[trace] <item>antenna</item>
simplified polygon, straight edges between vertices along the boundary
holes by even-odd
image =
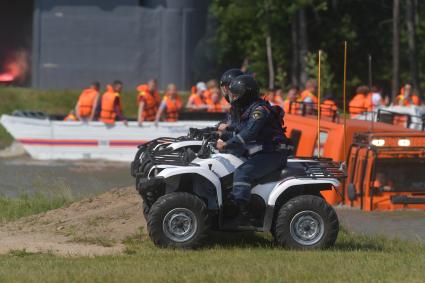
[[[369,53],[368,58],[368,79],[369,93],[371,93],[372,89],[372,84],[373,86],[372,79],[372,57]],[[372,105],[371,122],[371,132],[373,132],[374,124],[374,110],[373,101],[372,101]],[[372,97],[370,98],[372,99]]]
[[[320,94],[321,87],[321,50],[319,50],[318,53],[318,62],[317,73],[318,71],[317,78],[317,88],[318,100],[317,120],[317,148],[318,150],[317,157],[320,158],[320,118],[321,106],[320,108],[321,100],[321,92]]]
[[[346,162],[347,161],[346,147],[347,129],[346,131],[346,84],[347,64],[347,41],[344,41],[344,61],[343,80],[343,136],[344,134],[343,140],[343,144],[344,162]]]

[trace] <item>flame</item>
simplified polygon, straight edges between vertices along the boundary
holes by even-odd
[[[29,60],[28,51],[24,50],[17,50],[10,54],[7,58],[2,67],[4,71],[3,73],[0,73],[0,82],[13,82],[11,81],[21,82],[25,80],[27,76],[29,69],[29,63],[28,65]]]

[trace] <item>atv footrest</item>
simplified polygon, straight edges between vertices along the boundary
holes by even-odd
[[[425,204],[425,198],[412,197],[404,196],[392,196],[391,199],[391,203],[396,204]]]

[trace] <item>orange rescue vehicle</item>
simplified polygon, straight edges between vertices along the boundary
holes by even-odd
[[[420,131],[406,128],[402,126],[392,124],[396,119],[390,121],[386,120],[387,123],[350,119],[346,119],[346,141],[344,149],[344,120],[335,113],[332,117],[326,116],[322,116],[320,123],[320,147],[317,146],[318,136],[318,129],[317,116],[313,115],[308,115],[306,111],[303,111],[299,114],[291,114],[287,113],[285,116],[285,125],[287,128],[287,135],[293,140],[295,148],[295,155],[304,157],[313,156],[318,156],[318,150],[320,150],[320,156],[326,158],[330,158],[335,161],[345,162],[347,170],[347,177],[345,186],[339,189],[339,194],[334,191],[326,191],[322,192],[327,201],[332,204],[344,203],[348,205],[358,206],[363,209],[367,209],[365,205],[360,206],[360,198],[363,204],[370,200],[365,198],[365,193],[369,194],[371,190],[366,190],[367,187],[363,187],[363,193],[361,195],[356,195],[356,200],[352,201],[348,199],[348,190],[349,180],[354,180],[359,181],[352,175],[361,173],[367,177],[364,181],[371,176],[374,166],[364,167],[363,163],[359,163],[349,157],[354,155],[353,150],[358,148],[359,140],[358,136],[383,134],[389,136],[394,135],[397,140],[409,139],[413,136],[418,136],[420,141],[417,138],[411,145],[415,145],[415,162],[410,163],[425,172],[424,154],[425,150],[425,133]],[[374,201],[380,201],[379,205],[374,203],[369,209],[379,209],[384,210],[401,208],[405,207],[410,208],[420,208],[425,210],[425,203],[417,205],[403,204],[403,205],[390,202],[400,202],[400,199],[390,198],[399,193],[382,191],[380,195],[376,194]],[[395,155],[391,155],[393,160],[398,160],[400,165],[400,172],[404,172],[402,163],[411,155],[401,154],[400,149]],[[425,174],[423,174],[423,181],[415,181],[416,185],[411,184],[420,191],[419,187],[422,186],[422,190],[425,198]],[[405,151],[414,148],[407,146],[400,148]],[[359,152],[367,151],[371,144]],[[291,105],[291,108],[298,107],[302,109],[303,105],[299,106]],[[420,145],[422,141],[422,148],[417,148],[418,142]],[[410,197],[413,193],[406,193]],[[300,104],[298,101],[293,104]],[[361,188],[356,186],[357,190]],[[393,146],[390,150],[394,150]],[[410,158],[407,162],[411,162]]]

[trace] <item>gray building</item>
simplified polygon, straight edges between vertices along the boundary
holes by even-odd
[[[83,87],[95,79],[104,84],[120,78],[129,89],[153,77],[157,78],[161,88],[172,82],[182,89],[188,89],[193,82],[193,62],[196,46],[205,33],[207,13],[208,0],[34,0],[29,6],[29,0],[6,0],[6,6],[0,14],[0,29],[5,29],[1,24],[8,16],[13,22],[10,32],[15,37],[7,43],[0,43],[0,61],[5,59],[13,48],[26,50],[30,55],[26,84],[42,89],[69,88],[73,89]]]

